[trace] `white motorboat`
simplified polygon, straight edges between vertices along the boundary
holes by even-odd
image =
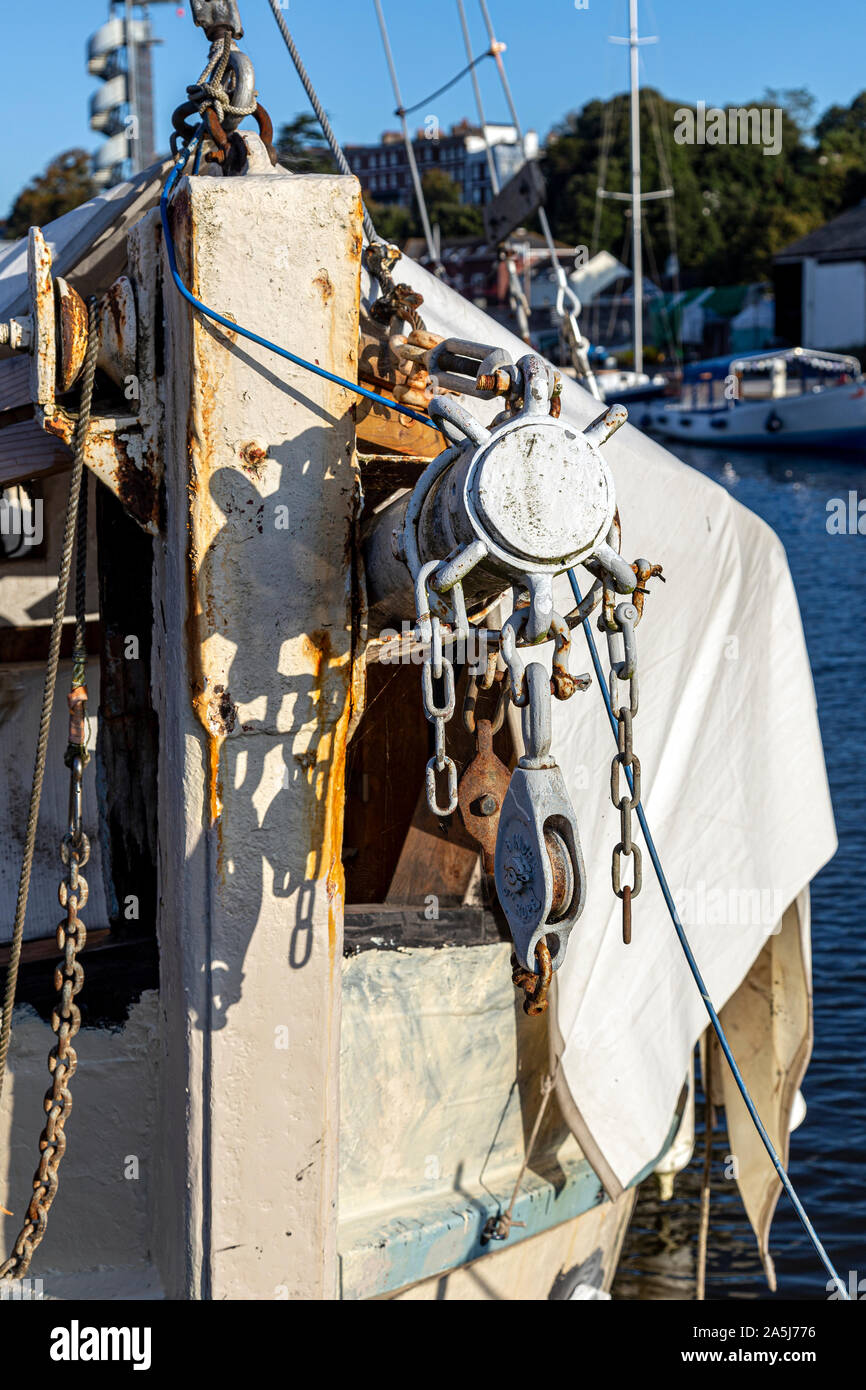
[[[684,371],[682,398],[677,402],[648,409],[638,423],[669,438],[678,438],[705,445],[722,445],[726,447],[779,447],[866,450],[866,384],[857,358],[799,347],[732,358],[719,358],[690,365]]]

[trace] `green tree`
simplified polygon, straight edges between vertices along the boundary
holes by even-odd
[[[415,234],[416,219],[413,215],[413,211],[401,205],[387,205],[376,202],[364,191],[364,201],[378,234],[387,241],[402,247],[408,238]]]
[[[817,179],[823,205],[828,216],[860,202],[866,195],[866,90],[853,99],[850,107],[832,106],[826,111],[815,126],[815,136],[818,142],[817,162],[818,174]]]
[[[298,114],[289,122],[282,124],[274,143],[279,163],[296,173],[336,173],[337,168],[329,147],[315,116],[306,112]]]
[[[79,206],[93,196],[96,190],[91,174],[91,156],[83,149],[71,149],[53,159],[44,172],[36,177],[19,193],[3,226],[4,237],[10,240],[25,236],[30,226],[42,226]]]
[[[442,170],[427,171],[421,181],[431,226],[439,226],[442,240],[483,235],[483,218],[480,208],[462,203],[460,186]],[[379,204],[364,191],[364,199],[379,235],[402,247],[410,237],[422,236],[423,228],[414,196],[411,207]]]
[[[445,171],[432,169],[422,177],[422,187],[431,226],[438,224],[442,239],[471,237],[483,234],[483,217],[480,208],[462,202],[461,188]],[[420,220],[415,209],[416,227],[420,232]]]
[[[640,94],[644,190],[673,186],[675,198],[644,204],[646,270],[654,280],[662,276],[670,242],[668,219],[673,216],[680,265],[696,283],[740,283],[769,276],[775,252],[858,200],[866,168],[866,93],[847,108],[832,108],[812,127],[812,98],[803,89],[767,94],[759,103],[783,109],[781,152],[768,157],[760,144],[679,144],[673,139],[677,112],[687,108],[646,87]],[[595,100],[568,116],[552,131],[544,158],[549,210],[556,235],[562,240],[608,250],[628,261],[630,240],[630,208],[622,202],[596,199],[600,173],[607,191],[629,191],[629,100],[625,93],[607,102]]]

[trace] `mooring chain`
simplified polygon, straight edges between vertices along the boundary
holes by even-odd
[[[643,614],[647,580],[652,577],[664,579],[661,567],[639,558],[632,567],[638,579],[633,602],[616,604],[614,588],[605,581],[602,615],[598,626],[607,633],[610,662],[609,689],[611,708],[617,720],[617,751],[611,763],[610,795],[613,806],[620,813],[620,840],[613,849],[611,874],[613,891],[622,903],[622,931],[624,945],[631,942],[631,904],[642,888],[642,857],[640,848],[632,840],[632,816],[641,799],[641,765],[633,747],[633,719],[638,714],[639,697],[637,644],[635,630]],[[631,768],[632,781],[631,792],[621,789],[620,770]],[[633,860],[632,884],[623,883],[623,858]],[[619,682],[629,683],[628,705],[620,702]]]
[[[425,717],[435,726],[435,755],[427,762],[426,781],[428,805],[434,814],[441,817],[452,814],[458,805],[457,770],[454,760],[445,752],[445,724],[453,717],[455,706],[455,686],[453,663],[443,654],[441,625],[438,616],[430,618],[431,634],[430,648],[423,662],[422,675],[422,693]],[[439,806],[436,784],[436,775],[444,771],[447,776],[447,805]],[[434,681],[443,683],[441,703],[437,703],[434,688]]]
[[[71,768],[70,824],[61,844],[61,858],[67,870],[59,888],[59,900],[66,914],[57,927],[56,944],[63,957],[55,972],[55,985],[59,998],[52,1013],[51,1026],[58,1038],[48,1057],[52,1083],[45,1095],[44,1103],[47,1119],[39,1141],[40,1161],[33,1180],[33,1191],[24,1224],[15,1242],[10,1256],[0,1268],[0,1279],[11,1281],[24,1277],[47,1228],[48,1214],[59,1186],[59,1166],[66,1149],[65,1125],[72,1108],[72,1097],[69,1086],[77,1067],[77,1055],[73,1041],[80,1028],[80,1011],[74,1000],[84,983],[84,971],[77,957],[86,943],[86,927],[78,913],[87,903],[89,885],[80,871],[89,859],[90,845],[81,823],[81,796],[84,759],[75,756]]]
[[[640,893],[642,885],[642,857],[640,847],[632,841],[632,814],[641,798],[641,772],[640,763],[633,749],[633,734],[632,721],[638,710],[638,689],[636,657],[631,673],[626,678],[629,685],[629,702],[627,706],[619,703],[618,687],[620,678],[615,663],[611,665],[609,688],[612,708],[618,720],[618,751],[611,762],[611,801],[620,814],[620,839],[612,852],[612,884],[614,893],[622,902],[622,931],[624,944],[631,944],[631,901]],[[636,612],[633,605],[623,603],[616,610],[621,630],[628,630],[627,624],[633,625]],[[620,793],[620,768],[631,768],[633,781],[632,794]],[[634,858],[632,885],[622,883],[622,858]]]
[[[52,641],[47,673],[44,716],[34,780],[33,824],[38,818],[44,751],[47,741],[73,547],[76,551],[75,622],[71,684],[68,696],[69,724],[65,762],[70,770],[69,822],[60,846],[60,856],[66,871],[57,891],[65,915],[56,928],[56,944],[62,958],[53,978],[59,997],[50,1022],[58,1041],[49,1053],[48,1065],[52,1083],[43,1100],[47,1119],[39,1141],[40,1157],[26,1217],[8,1259],[0,1267],[0,1280],[10,1282],[24,1277],[47,1226],[48,1215],[59,1185],[58,1169],[66,1148],[65,1126],[73,1103],[69,1085],[76,1070],[77,1056],[73,1041],[80,1028],[80,1012],[74,1001],[83,986],[84,973],[78,957],[86,942],[86,929],[79,913],[87,904],[88,884],[81,872],[90,855],[90,844],[82,823],[82,777],[87,762],[86,611],[87,502],[88,473],[84,467],[84,448],[89,426],[98,346],[98,301],[92,297],[88,303],[88,338],[74,448],[74,457]],[[7,1028],[12,1015],[18,962],[7,987]],[[29,883],[29,870],[15,927],[22,931]]]

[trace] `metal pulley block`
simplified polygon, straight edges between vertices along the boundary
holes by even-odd
[[[547,584],[575,564],[597,561],[616,578],[619,592],[633,592],[637,578],[607,540],[616,507],[613,479],[599,447],[628,419],[623,406],[611,406],[582,432],[556,417],[559,384],[553,369],[532,353],[513,365],[492,349],[482,358],[468,359],[473,345],[454,340],[449,361],[478,366],[477,379],[504,393],[505,409],[487,429],[453,396],[434,396],[428,409],[451,446],[429,465],[409,497],[401,497],[372,517],[365,535],[365,564],[372,631],[399,621],[413,600],[411,584],[423,563],[440,561],[430,580],[430,608],[445,622],[451,621],[450,592],[461,583],[470,611],[491,603],[516,582],[524,588]],[[526,638],[531,642],[542,640],[543,618],[535,618],[535,603]]]
[[[480,425],[460,403],[449,397],[435,397],[429,411],[460,454],[427,500],[418,520],[418,538],[422,556],[432,547],[440,556],[470,549],[464,578],[473,570],[466,597],[483,586],[487,593],[501,591],[503,582],[526,581],[528,576],[554,576],[589,557],[617,563],[606,541],[616,507],[612,476],[597,447],[627,418],[623,408],[612,408],[584,434],[559,421],[551,412],[557,384],[554,372],[537,356],[527,355],[511,371],[520,379],[520,407],[489,430]],[[434,577],[432,587],[442,590],[451,574]]]
[[[525,752],[512,775],[500,815],[495,854],[495,885],[513,937],[518,962],[527,970],[536,972],[536,946],[545,937],[550,952],[552,969],[557,970],[564,959],[569,935],[585,906],[586,878],[576,818],[558,765],[551,755],[550,676],[544,666],[536,662],[526,667],[523,718]]]

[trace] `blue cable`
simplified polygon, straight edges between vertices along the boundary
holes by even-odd
[[[189,291],[178,272],[174,244],[168,220],[168,206],[169,196],[193,148],[200,139],[198,132],[182,152],[167,181],[160,199],[160,212],[170,270],[177,289],[194,308],[227,329],[270,350],[296,365],[351,392],[396,411],[426,426],[438,434],[440,430],[429,418],[407,407],[332,373],[294,354],[209,308]]]
[[[738,1088],[752,1120],[786,1192],[816,1252],[835,1283],[842,1299],[850,1302],[850,1297],[823,1246],[765,1129],[732,1054],[731,1049],[689,943],[671,892],[642,806],[639,801],[636,811],[650,857],[676,932],[721,1048],[728,1062]],[[615,717],[589,619],[585,618],[582,625],[615,740],[618,732],[618,721]],[[572,568],[567,573],[576,602],[580,604],[582,600],[576,573]],[[626,766],[625,772],[632,795],[634,790],[631,768]]]

